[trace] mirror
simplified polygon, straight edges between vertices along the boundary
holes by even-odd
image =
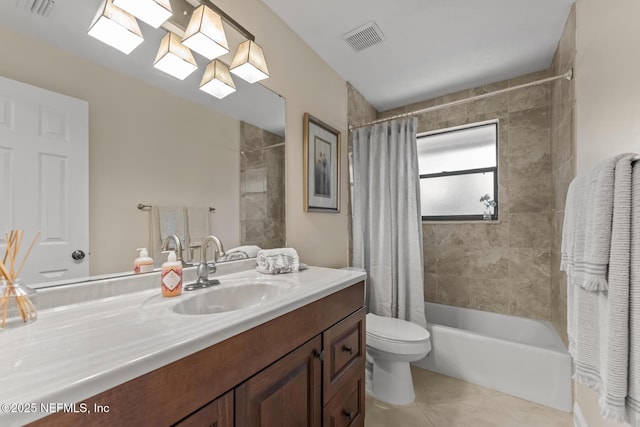
[[[237,91],[221,101],[197,90],[207,60],[194,54],[200,68],[182,82],[155,69],[151,66],[164,31],[140,24],[145,41],[128,56],[88,36],[86,31],[98,7],[98,0],[80,2],[58,2],[53,5],[48,16],[40,16],[24,6],[28,1],[0,3],[0,49],[3,53],[0,69],[0,76],[87,101],[89,110],[89,203],[90,275],[105,275],[132,271],[136,248],[149,245],[152,228],[151,211],[137,209],[138,204],[153,205],[210,206],[216,209],[210,216],[211,231],[223,241],[226,249],[253,243],[265,248],[284,246],[284,122],[285,112],[284,99],[258,83],[251,85],[235,77]],[[153,253],[156,266],[166,259],[164,255]],[[230,39],[231,56],[236,50]],[[65,278],[53,276],[51,281]],[[228,64],[230,58],[221,57]]]

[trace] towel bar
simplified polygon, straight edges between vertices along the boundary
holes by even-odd
[[[152,205],[147,205],[140,203],[137,205],[137,209],[141,210],[148,209],[152,208]],[[213,207],[209,207],[209,211],[212,212],[213,212],[217,209]]]

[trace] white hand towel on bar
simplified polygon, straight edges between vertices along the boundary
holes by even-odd
[[[199,248],[206,237],[210,235],[210,231],[209,220],[210,212],[208,207],[202,207],[188,206],[186,209],[187,227],[188,231],[187,235],[188,237],[187,245],[189,249],[188,261],[194,261],[191,256],[192,248]],[[196,257],[199,262],[199,255]]]
[[[292,248],[275,248],[277,249],[260,250],[257,255],[257,263],[256,270],[265,274],[276,274],[296,272],[299,270],[299,258],[296,250]]]
[[[625,162],[629,168],[629,179],[630,177],[630,160],[633,155],[626,153],[609,158],[597,165],[586,177],[583,200],[585,215],[584,244],[582,257],[574,259],[574,275],[579,285],[589,291],[607,290],[607,270],[609,262],[611,244],[612,222],[614,207],[614,191],[616,168],[619,160],[626,158]],[[578,256],[581,252],[580,248],[576,248]],[[580,234],[580,229],[575,231]]]
[[[184,245],[185,234],[185,218],[184,208],[180,206],[166,206],[152,205],[151,210],[149,249],[149,254],[154,260],[154,265],[159,266],[163,261],[163,256],[161,256],[162,244],[168,235],[176,234]]]

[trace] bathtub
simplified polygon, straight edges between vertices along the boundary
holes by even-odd
[[[493,389],[554,408],[568,412],[572,410],[571,385],[571,359],[563,343],[549,322],[425,302],[426,317],[432,341],[432,351],[426,357],[413,365]]]

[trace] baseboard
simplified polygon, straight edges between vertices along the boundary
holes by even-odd
[[[574,426],[577,427],[588,427],[588,425],[582,413],[579,405],[578,405],[576,401],[573,406],[573,414]]]

